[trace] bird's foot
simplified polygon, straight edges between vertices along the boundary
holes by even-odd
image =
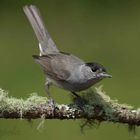
[[[49,110],[49,114],[52,116],[54,116],[55,108],[56,110],[56,105],[55,101],[51,98],[49,98],[48,101]]]
[[[48,99],[48,103],[50,106],[54,106],[54,108],[56,104],[55,101],[51,98]]]

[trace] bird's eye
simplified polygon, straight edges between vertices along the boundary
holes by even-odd
[[[94,72],[97,72],[98,70],[98,68],[96,67],[94,68],[92,68],[93,73]]]

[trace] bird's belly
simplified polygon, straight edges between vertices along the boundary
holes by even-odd
[[[64,89],[72,92],[77,92],[88,89],[90,87],[94,84],[93,83],[92,81],[89,81],[85,83],[78,83],[80,82],[76,83],[71,83],[67,81],[55,81],[52,83],[56,86]]]

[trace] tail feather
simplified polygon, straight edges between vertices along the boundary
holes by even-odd
[[[32,5],[30,6],[26,6],[23,8],[24,12],[28,19],[34,31],[39,42],[39,44],[40,54],[43,55],[59,52],[59,51],[56,46],[54,42],[50,36],[44,24],[39,11],[36,6]]]

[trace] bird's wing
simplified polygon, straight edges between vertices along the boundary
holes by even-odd
[[[70,77],[72,73],[75,69],[76,67],[81,65],[84,64],[84,61],[83,61],[77,57],[73,55],[68,54],[58,53],[59,54],[54,54],[42,56],[37,56],[35,55],[33,56],[38,63],[42,66],[43,70],[47,75],[51,76],[51,78],[58,80],[66,80]]]
[[[40,13],[36,6],[32,5],[30,6],[25,6],[23,9],[33,29],[39,42],[39,46],[40,52],[41,55],[45,55],[59,52],[59,51],[56,46],[54,42],[48,32],[41,17]]]

